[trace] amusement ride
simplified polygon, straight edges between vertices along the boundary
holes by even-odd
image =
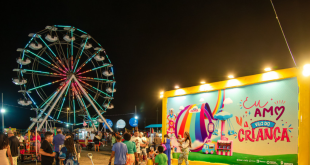
[[[104,48],[89,34],[73,26],[53,25],[55,26],[47,26],[42,30],[36,33],[29,33],[30,40],[24,48],[18,48],[17,50],[20,54],[16,61],[18,65],[13,71],[17,72],[17,77],[13,79],[13,83],[20,86],[19,92],[24,97],[18,100],[18,104],[25,106],[32,106],[31,110],[35,110],[37,114],[35,118],[31,118],[32,123],[27,130],[31,130],[37,123],[37,130],[42,130],[45,124],[47,129],[48,122],[56,122],[64,124],[68,126],[82,125],[85,121],[90,122],[94,127],[94,120],[102,123],[104,122],[110,131],[113,131],[107,123],[105,119],[102,115],[107,110],[115,108],[111,102],[116,91],[115,86],[116,81],[114,75],[113,66]],[[67,116],[67,121],[64,120]]]

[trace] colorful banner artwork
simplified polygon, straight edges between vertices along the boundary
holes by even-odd
[[[190,155],[194,160],[232,164],[255,164],[259,163],[264,164],[297,164],[298,156],[298,85],[296,77],[282,80],[257,84],[235,88],[224,89],[216,91],[167,98],[167,134],[169,134],[172,140],[172,145],[179,151],[176,139],[180,134],[183,138],[184,132],[189,132],[192,144]],[[177,153],[173,155],[177,157]]]

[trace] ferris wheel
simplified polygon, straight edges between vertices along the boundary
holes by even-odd
[[[38,32],[29,34],[30,40],[24,48],[17,49],[21,56],[17,59],[18,67],[12,71],[17,72],[17,77],[13,79],[13,83],[20,86],[21,90],[17,91],[24,96],[18,100],[18,104],[25,106],[31,106],[31,109],[37,111],[37,116],[31,119],[32,123],[28,128],[28,131],[32,129],[36,123],[39,123],[37,129],[40,130],[46,121],[56,121],[67,125],[81,125],[85,121],[91,122],[95,119],[100,122],[104,122],[107,127],[113,132],[102,115],[106,110],[115,108],[111,102],[116,91],[115,86],[116,81],[114,75],[113,66],[103,47],[89,34],[79,29],[72,26],[55,25],[53,26],[46,26],[45,29]]]

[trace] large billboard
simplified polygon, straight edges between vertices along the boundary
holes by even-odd
[[[179,135],[183,136],[184,132],[189,132],[192,143],[191,152],[189,156],[189,160],[204,161],[217,163],[238,164],[297,164],[298,160],[298,87],[297,78],[290,78],[281,80],[233,88],[223,89],[215,91],[172,97],[168,97],[167,102],[166,127],[167,133],[172,139],[172,144],[178,151],[176,137]],[[178,152],[173,157],[178,158]]]

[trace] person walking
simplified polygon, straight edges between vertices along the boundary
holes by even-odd
[[[97,147],[98,148],[98,152],[99,152],[100,144],[100,139],[101,139],[99,135],[98,134],[97,132],[93,140],[95,148],[95,152]]]
[[[13,165],[13,161],[10,148],[9,142],[9,138],[5,135],[2,132],[0,135],[0,159],[1,165]],[[9,162],[10,160],[10,164]]]
[[[78,162],[80,158],[81,149],[82,149],[80,144],[79,141],[80,140],[75,140],[75,147],[77,154]]]
[[[155,146],[156,151],[157,149],[157,147],[161,145],[161,140],[162,142],[161,138],[160,138],[158,133],[156,133],[154,140]]]
[[[126,165],[133,165],[135,162],[135,157],[137,160],[138,158],[139,160],[138,155],[136,151],[136,146],[135,142],[130,141],[131,137],[132,136],[128,133],[126,133],[122,136],[124,136],[124,142],[123,142],[127,147],[127,156]]]
[[[164,146],[158,146],[158,149],[159,153],[155,158],[155,165],[167,165],[168,158],[166,154],[163,153],[164,148],[162,147]]]
[[[181,150],[181,154],[179,156],[178,161],[178,165],[181,165],[183,161],[184,160],[186,164],[187,165],[189,165],[188,157],[189,153],[189,149],[191,146],[191,140],[190,136],[188,132],[185,132],[183,138],[184,136],[184,140],[180,141],[181,147],[180,145]]]
[[[20,151],[23,149],[25,149],[24,144],[23,144],[25,139],[23,138],[25,137],[21,136],[21,133],[18,133],[17,139],[19,140],[20,147],[19,148],[19,152],[18,151],[19,156],[18,156],[20,160],[22,157],[23,156],[19,153],[21,153]]]
[[[59,146],[64,144],[65,138],[67,138],[63,135],[61,130],[59,129],[57,130],[57,134],[55,137],[54,135],[53,142],[55,148],[54,150],[56,154],[55,156],[56,164],[56,165],[60,165],[59,160]]]
[[[114,161],[114,165],[124,165],[126,164],[126,160],[127,160],[126,156],[128,152],[126,144],[122,143],[121,140],[123,138],[119,135],[116,136],[116,140],[117,142],[113,145],[112,149],[112,153],[109,161],[111,163],[113,157],[115,157]]]
[[[20,144],[20,146],[24,146],[23,145],[24,140],[25,140],[23,136],[22,137],[20,133],[18,133],[17,139],[19,140]]]
[[[166,147],[166,150],[163,152],[167,155],[168,159],[168,165],[171,165],[171,141],[168,135],[166,135],[168,134],[164,135],[164,143]]]
[[[145,147],[140,146],[141,150],[140,160],[142,161],[143,159],[145,161],[147,157],[147,153],[146,149],[147,143],[146,137],[145,137],[143,132],[140,132],[140,136],[139,136],[141,139],[143,145],[144,143]]]
[[[8,134],[10,148],[13,161],[13,165],[17,165],[17,159],[19,155],[19,151],[18,153],[20,145],[19,141],[16,136],[15,137],[13,131],[9,130],[7,134]]]
[[[40,149],[39,152],[42,156],[41,156],[42,158],[41,165],[51,165],[53,164],[56,153],[53,150],[52,144],[51,144],[53,141],[53,134],[50,132],[46,132],[44,137],[46,138],[43,141]]]
[[[137,129],[134,133],[134,136],[131,137],[131,141],[134,142],[135,142],[136,146],[136,149],[138,157],[139,158],[141,153],[140,147],[145,147],[145,144],[142,144],[142,141],[140,137],[139,136],[139,132]],[[139,159],[137,159],[136,158],[135,163],[137,165],[139,164]]]

